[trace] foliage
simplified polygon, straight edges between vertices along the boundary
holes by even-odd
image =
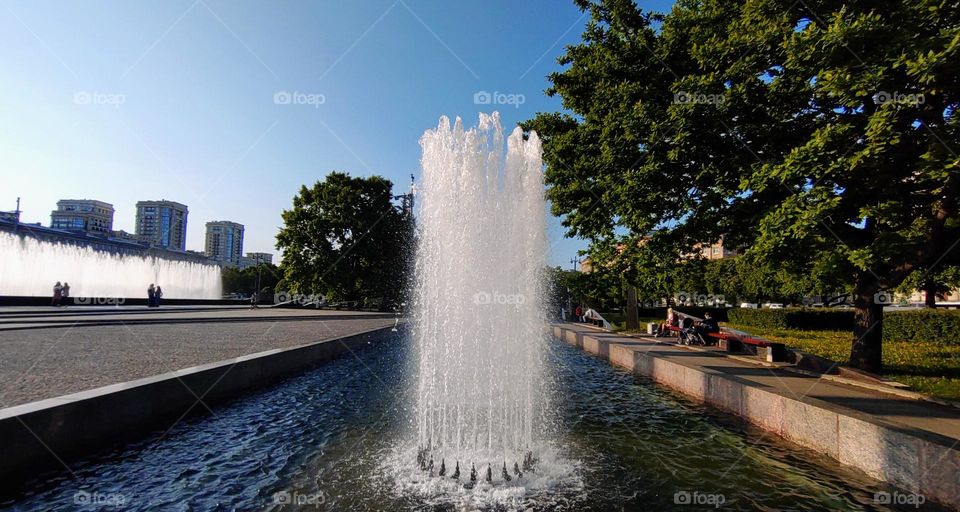
[[[728,313],[729,322],[736,324],[775,329],[824,329],[853,330],[853,310],[817,308],[750,309],[744,308],[733,308]]]
[[[960,310],[941,310],[919,309],[888,312],[884,319],[884,340],[902,342],[919,342],[943,345],[960,345]],[[733,308],[726,313],[730,322],[735,324],[770,329],[790,329],[813,330],[833,329],[840,330],[852,330],[854,323],[854,314],[853,310],[815,308],[755,309]]]
[[[907,385],[916,391],[945,399],[960,400],[960,344],[945,344],[935,341],[905,341],[893,339],[885,341],[884,360],[884,376]],[[850,331],[782,329],[730,323],[728,327],[745,331],[770,340],[783,343],[793,348],[843,363],[849,350]]]
[[[349,301],[379,298],[387,305],[400,302],[405,290],[408,271],[408,255],[413,239],[413,224],[412,213],[393,203],[392,182],[379,176],[354,178],[343,172],[333,172],[309,188],[304,185],[293,199],[293,207],[282,214],[284,225],[277,237],[276,247],[284,251],[281,267],[285,283],[293,293],[324,294],[332,301]]]
[[[884,340],[890,340],[960,345],[960,310],[941,310],[921,309],[917,310],[900,311],[888,314],[884,320]]]
[[[960,236],[960,161],[944,142],[960,140],[960,125],[955,114],[960,98],[960,11],[950,3],[927,0],[836,1],[792,2],[788,0],[681,0],[664,16],[641,12],[632,0],[575,0],[591,17],[579,44],[569,46],[558,62],[566,68],[550,76],[549,95],[559,95],[568,113],[543,113],[523,125],[543,136],[549,200],[570,234],[590,240],[591,251],[622,268],[628,281],[640,285],[663,283],[669,274],[665,269],[699,245],[722,240],[728,247],[747,247],[744,261],[757,268],[744,283],[744,294],[760,295],[771,279],[786,287],[781,293],[792,296],[809,289],[851,289],[857,309],[850,364],[876,372],[881,366],[880,326],[883,310],[875,301],[876,292],[897,286],[911,274],[956,264],[960,249],[948,255],[948,242]]]
[[[258,271],[260,276],[260,288],[259,292],[262,298],[266,298],[265,290],[271,293],[275,290],[280,278],[280,269],[272,263],[261,263],[260,268],[254,266],[241,270],[235,267],[223,267],[221,274],[222,278],[222,289],[224,294],[240,293],[248,295],[257,290]]]

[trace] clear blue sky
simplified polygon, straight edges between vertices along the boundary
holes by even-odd
[[[460,116],[473,124],[479,111],[499,110],[508,127],[541,111],[559,110],[559,100],[544,97],[545,75],[559,69],[556,60],[565,45],[578,42],[586,18],[567,0],[461,2],[445,0],[269,1],[169,0],[161,2],[4,0],[0,2],[0,184],[0,210],[12,210],[17,196],[23,197],[23,221],[47,223],[58,198],[98,198],[116,206],[115,228],[133,232],[136,200],[169,198],[189,205],[188,249],[202,250],[205,221],[232,220],[246,225],[245,251],[272,251],[280,215],[302,183],[312,183],[334,170],[387,176],[402,190],[418,169],[420,135],[443,115]],[[566,265],[584,242],[564,239],[557,219],[551,221],[551,263]],[[476,105],[473,94],[482,91],[524,95],[523,105]],[[282,91],[311,95],[320,105],[275,104],[274,95]],[[639,2],[646,9],[668,10],[671,1]]]

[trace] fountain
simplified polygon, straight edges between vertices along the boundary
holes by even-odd
[[[125,255],[68,244],[54,243],[0,231],[0,294],[11,296],[49,296],[56,281],[67,282],[71,285],[71,296],[80,301],[86,300],[119,299],[146,296],[146,288],[151,283],[161,284],[167,298],[219,299],[221,294],[220,267],[213,265],[148,256]]]
[[[480,116],[479,128],[465,130],[459,117],[453,124],[443,116],[437,129],[427,131],[422,138],[422,179],[418,194],[420,209],[412,330],[417,366],[415,409],[417,464],[423,473],[432,477],[444,476],[444,464],[472,468],[466,486],[478,485],[475,467],[485,474],[485,484],[524,486],[521,465],[527,473],[535,472],[538,452],[544,445],[542,422],[546,408],[543,377],[544,319],[541,278],[547,249],[545,227],[546,210],[542,179],[541,142],[534,132],[525,140],[519,126],[507,137],[504,157],[504,136],[498,113]]]

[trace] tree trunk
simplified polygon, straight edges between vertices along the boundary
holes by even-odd
[[[625,321],[627,330],[635,331],[639,330],[639,323],[637,301],[637,288],[630,285],[627,295],[626,316]]]
[[[923,290],[925,298],[925,306],[928,308],[936,308],[937,292],[937,283],[931,280],[924,282],[923,286]]]
[[[882,332],[883,306],[876,303],[875,294],[879,291],[879,287],[874,279],[870,275],[865,276],[861,275],[857,279],[854,292],[854,336],[849,363],[852,367],[876,374],[882,373]]]

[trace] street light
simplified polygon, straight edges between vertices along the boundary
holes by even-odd
[[[256,258],[258,272],[257,276],[256,297],[256,301],[258,305],[260,298],[259,294],[261,290],[261,277],[262,269],[261,265],[262,259],[262,255],[257,253]]]

